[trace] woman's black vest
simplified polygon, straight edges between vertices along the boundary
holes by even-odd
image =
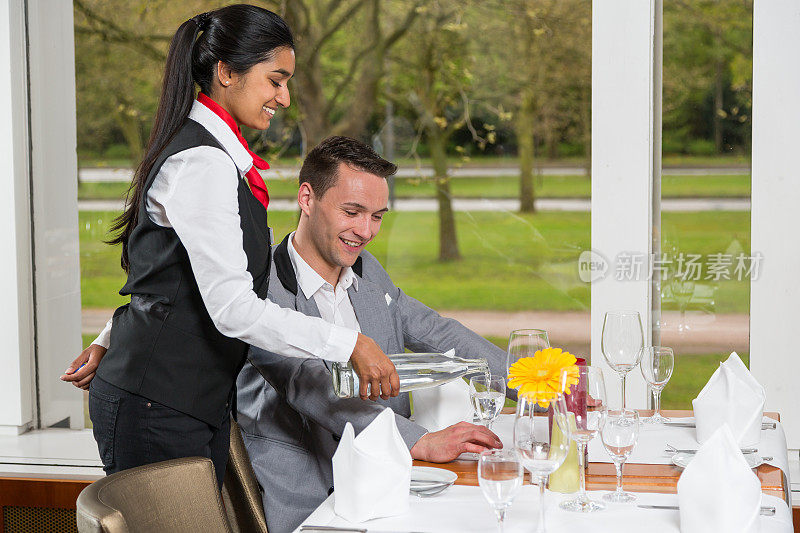
[[[218,427],[227,415],[235,379],[245,361],[248,346],[245,342],[223,335],[215,327],[203,302],[184,247],[173,229],[162,227],[150,220],[145,206],[146,194],[167,157],[193,147],[210,146],[223,149],[219,142],[197,122],[187,119],[175,137],[159,156],[146,180],[139,207],[138,222],[128,241],[129,270],[127,282],[120,291],[121,295],[131,295],[131,303],[118,308],[114,314],[110,346],[97,371],[102,379],[125,390],[162,404]],[[270,264],[270,241],[266,209],[253,195],[240,173],[238,183],[238,200],[244,250],[255,291],[260,299],[266,298]]]

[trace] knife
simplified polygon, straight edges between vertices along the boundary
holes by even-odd
[[[673,427],[690,428],[695,428],[696,424],[693,422],[685,422],[671,421],[669,422],[665,422],[665,425]],[[776,422],[762,422],[762,430],[776,429]]]
[[[305,525],[300,528],[300,532],[307,532],[311,533],[322,532],[329,532],[352,533],[367,533],[367,529],[359,528],[336,527],[330,526],[321,526]]]
[[[654,505],[638,504],[637,507],[645,509],[668,510],[679,510],[679,506],[669,505]],[[761,506],[760,509],[760,515],[767,516],[774,516],[776,513],[776,508],[773,506]]]
[[[331,533],[368,533],[367,529],[352,527],[354,528],[346,527],[323,526],[305,525],[300,528],[301,533],[316,533],[320,532]],[[369,533],[423,533],[421,532],[399,530],[369,530]]]

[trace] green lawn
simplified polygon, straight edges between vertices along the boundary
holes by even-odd
[[[662,181],[662,197],[669,198],[704,197],[708,198],[725,197],[750,197],[750,175],[714,175],[712,176],[663,176]],[[463,198],[514,198],[519,196],[519,179],[515,177],[460,177],[451,179],[452,196]],[[548,175],[537,177],[535,182],[536,194],[541,198],[589,198],[591,194],[591,181],[581,176]],[[128,183],[85,182],[79,185],[78,193],[79,199],[111,199],[124,198],[128,188]],[[421,198],[434,197],[435,191],[433,180],[425,178],[397,178],[395,182],[395,193],[397,198]],[[289,199],[296,198],[297,190],[297,181],[288,179],[269,179],[267,183],[272,198]]]

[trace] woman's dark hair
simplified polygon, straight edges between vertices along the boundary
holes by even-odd
[[[125,211],[113,223],[111,231],[117,233],[108,244],[122,244],[121,266],[127,272],[129,268],[128,240],[137,223],[146,180],[160,154],[179,130],[190,112],[195,95],[195,83],[205,95],[210,93],[218,61],[226,63],[234,73],[243,74],[260,62],[271,59],[282,48],[294,49],[293,36],[285,21],[273,12],[252,5],[233,5],[198,15],[181,24],[171,41],[165,64],[161,93],[158,108],[143,159],[137,168],[127,195]]]
[[[343,136],[333,136],[325,139],[308,153],[301,168],[299,175],[299,184],[308,182],[317,197],[321,198],[337,181],[340,162],[357,169],[384,178],[394,175],[397,170],[397,166],[381,157],[369,146],[355,139]]]

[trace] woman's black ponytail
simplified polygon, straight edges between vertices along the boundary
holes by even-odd
[[[265,9],[247,5],[234,5],[198,15],[180,25],[171,41],[166,61],[159,104],[143,159],[137,168],[126,198],[125,211],[112,223],[111,232],[117,232],[108,244],[122,244],[121,264],[125,272],[129,270],[128,241],[137,222],[146,180],[159,156],[180,129],[190,112],[195,95],[195,83],[205,94],[210,92],[218,60],[226,63],[233,72],[243,74],[256,64],[269,59],[281,48],[294,48],[293,37],[286,23],[277,15]]]

